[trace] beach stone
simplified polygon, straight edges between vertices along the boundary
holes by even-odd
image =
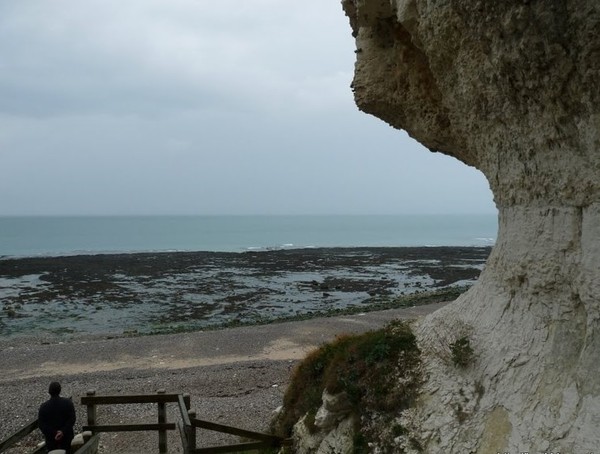
[[[480,170],[488,179],[499,213],[498,239],[478,284],[452,304],[426,318],[416,329],[427,379],[423,385],[422,397],[407,419],[409,434],[427,452],[592,452],[600,446],[600,284],[600,93],[600,3],[592,0],[512,1],[462,0],[342,0],[356,40],[356,60],[353,88],[357,107],[406,132],[433,152],[442,152]],[[463,368],[451,362],[448,348],[466,331],[474,360]],[[468,412],[452,410],[463,407],[465,390],[476,390]]]
[[[71,442],[71,446],[74,450],[78,449],[85,444],[84,438],[83,434],[76,434]]]

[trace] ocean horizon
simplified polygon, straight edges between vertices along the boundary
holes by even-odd
[[[495,242],[497,231],[497,214],[465,214],[433,215],[263,215],[111,216],[0,216],[0,258],[122,253],[211,251],[216,252],[236,252],[284,249],[334,247],[464,246],[492,246]]]

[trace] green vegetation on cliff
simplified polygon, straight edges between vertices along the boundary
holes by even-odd
[[[275,433],[285,436],[289,436],[295,423],[307,414],[305,421],[310,431],[319,431],[315,424],[315,417],[322,402],[323,390],[333,395],[344,393],[350,406],[349,413],[356,420],[355,452],[361,452],[373,435],[370,425],[364,421],[372,421],[374,416],[390,428],[394,435],[403,434],[404,430],[395,419],[401,411],[411,406],[415,399],[420,382],[420,353],[409,323],[395,320],[383,329],[358,335],[341,335],[333,342],[322,346],[311,353],[296,367],[284,398],[284,408],[273,423]]]

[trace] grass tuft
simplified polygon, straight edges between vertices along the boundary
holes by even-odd
[[[294,424],[306,414],[314,415],[321,404],[322,391],[326,390],[331,394],[346,393],[352,406],[352,411],[357,417],[371,413],[398,412],[410,406],[415,398],[420,379],[419,373],[420,355],[415,338],[408,323],[396,320],[381,330],[373,331],[358,335],[343,335],[313,351],[295,368],[288,388],[284,397],[284,409],[273,422],[273,431],[281,436],[290,436]],[[368,434],[362,433],[358,438],[367,440]]]
[[[459,367],[464,368],[468,367],[472,362],[474,358],[474,351],[470,344],[470,340],[468,336],[462,336],[455,341],[450,345],[450,349],[452,354],[452,359],[454,364]]]

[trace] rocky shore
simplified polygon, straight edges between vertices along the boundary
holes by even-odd
[[[332,248],[284,250],[238,253],[193,252],[187,253],[155,253],[0,259],[0,338],[31,336],[64,340],[90,334],[118,336],[122,335],[179,332],[244,324],[262,324],[278,319],[301,319],[351,309],[355,311],[386,307],[398,297],[426,291],[471,284],[478,277],[490,252],[490,248],[470,247],[412,247],[408,248]]]

